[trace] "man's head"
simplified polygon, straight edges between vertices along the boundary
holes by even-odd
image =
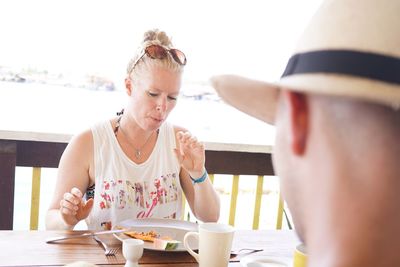
[[[243,111],[268,123],[275,123],[277,131],[273,159],[276,172],[281,179],[283,195],[292,213],[296,229],[312,254],[320,256],[318,260],[312,259],[310,263],[316,266],[326,266],[334,259],[347,266],[358,266],[371,258],[361,256],[384,251],[392,254],[385,258],[387,266],[396,266],[400,261],[400,256],[391,248],[395,242],[391,237],[400,235],[399,225],[400,221],[400,166],[397,162],[400,157],[400,42],[400,0],[376,0],[325,0],[300,39],[296,51],[289,61],[280,81],[276,84],[269,84],[238,77],[222,76],[213,78],[214,87],[225,101]],[[367,242],[363,238],[380,245],[378,249]],[[341,254],[338,260],[338,253],[349,248],[347,255]],[[389,222],[386,214],[392,214]],[[384,230],[378,225],[385,225]]]
[[[346,214],[345,208],[354,209],[354,214],[360,213],[359,207],[352,207],[358,200],[363,202],[358,203],[372,212],[375,206],[384,202],[376,202],[374,194],[381,192],[387,197],[391,194],[386,188],[378,188],[376,184],[396,186],[400,184],[400,167],[397,162],[400,155],[400,111],[383,105],[342,97],[335,97],[295,92],[284,89],[280,91],[276,117],[276,138],[273,157],[275,171],[281,179],[283,194],[292,213],[296,228],[301,238],[307,240],[307,229],[320,227],[321,217],[326,216],[335,215]],[[324,228],[334,229],[343,223],[342,227],[346,227],[347,222],[339,216],[336,225],[324,225]],[[400,193],[400,188],[396,188],[392,193]],[[385,214],[381,214],[383,219],[387,219]],[[351,218],[351,220],[357,220],[356,216]],[[325,215],[320,212],[326,210]]]

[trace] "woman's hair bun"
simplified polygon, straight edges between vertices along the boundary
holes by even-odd
[[[164,31],[161,31],[157,29],[152,29],[154,30],[150,30],[144,33],[143,42],[142,41],[143,44],[150,43],[157,43],[164,46],[169,47],[173,46],[172,45],[171,39],[168,36]]]

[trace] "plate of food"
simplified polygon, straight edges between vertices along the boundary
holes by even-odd
[[[181,220],[167,219],[147,218],[145,219],[130,219],[119,222],[113,229],[127,229],[127,232],[114,234],[114,236],[122,242],[125,239],[132,238],[144,240],[144,248],[149,250],[164,251],[178,252],[186,250],[183,244],[183,238],[187,232],[198,232],[198,225],[195,223]],[[189,239],[189,244],[191,248],[196,249],[198,248],[198,244],[196,240]]]

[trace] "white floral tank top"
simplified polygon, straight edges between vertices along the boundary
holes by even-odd
[[[86,221],[89,230],[109,229],[122,220],[148,217],[181,219],[182,209],[182,190],[179,180],[180,167],[173,150],[176,146],[175,136],[173,126],[166,122],[161,126],[156,144],[149,158],[144,163],[138,164],[130,160],[119,145],[110,122],[106,121],[95,125],[92,129],[94,144],[95,185],[94,192],[94,206]]]

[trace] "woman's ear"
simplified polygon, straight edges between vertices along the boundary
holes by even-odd
[[[126,93],[130,96],[131,96],[133,84],[132,85],[132,80],[128,77],[126,78],[125,79],[125,87]]]
[[[302,155],[305,153],[306,149],[308,135],[309,121],[309,108],[308,99],[306,94],[290,91],[286,91],[284,92],[288,105],[289,116],[290,124],[290,145],[293,152],[297,155]]]

